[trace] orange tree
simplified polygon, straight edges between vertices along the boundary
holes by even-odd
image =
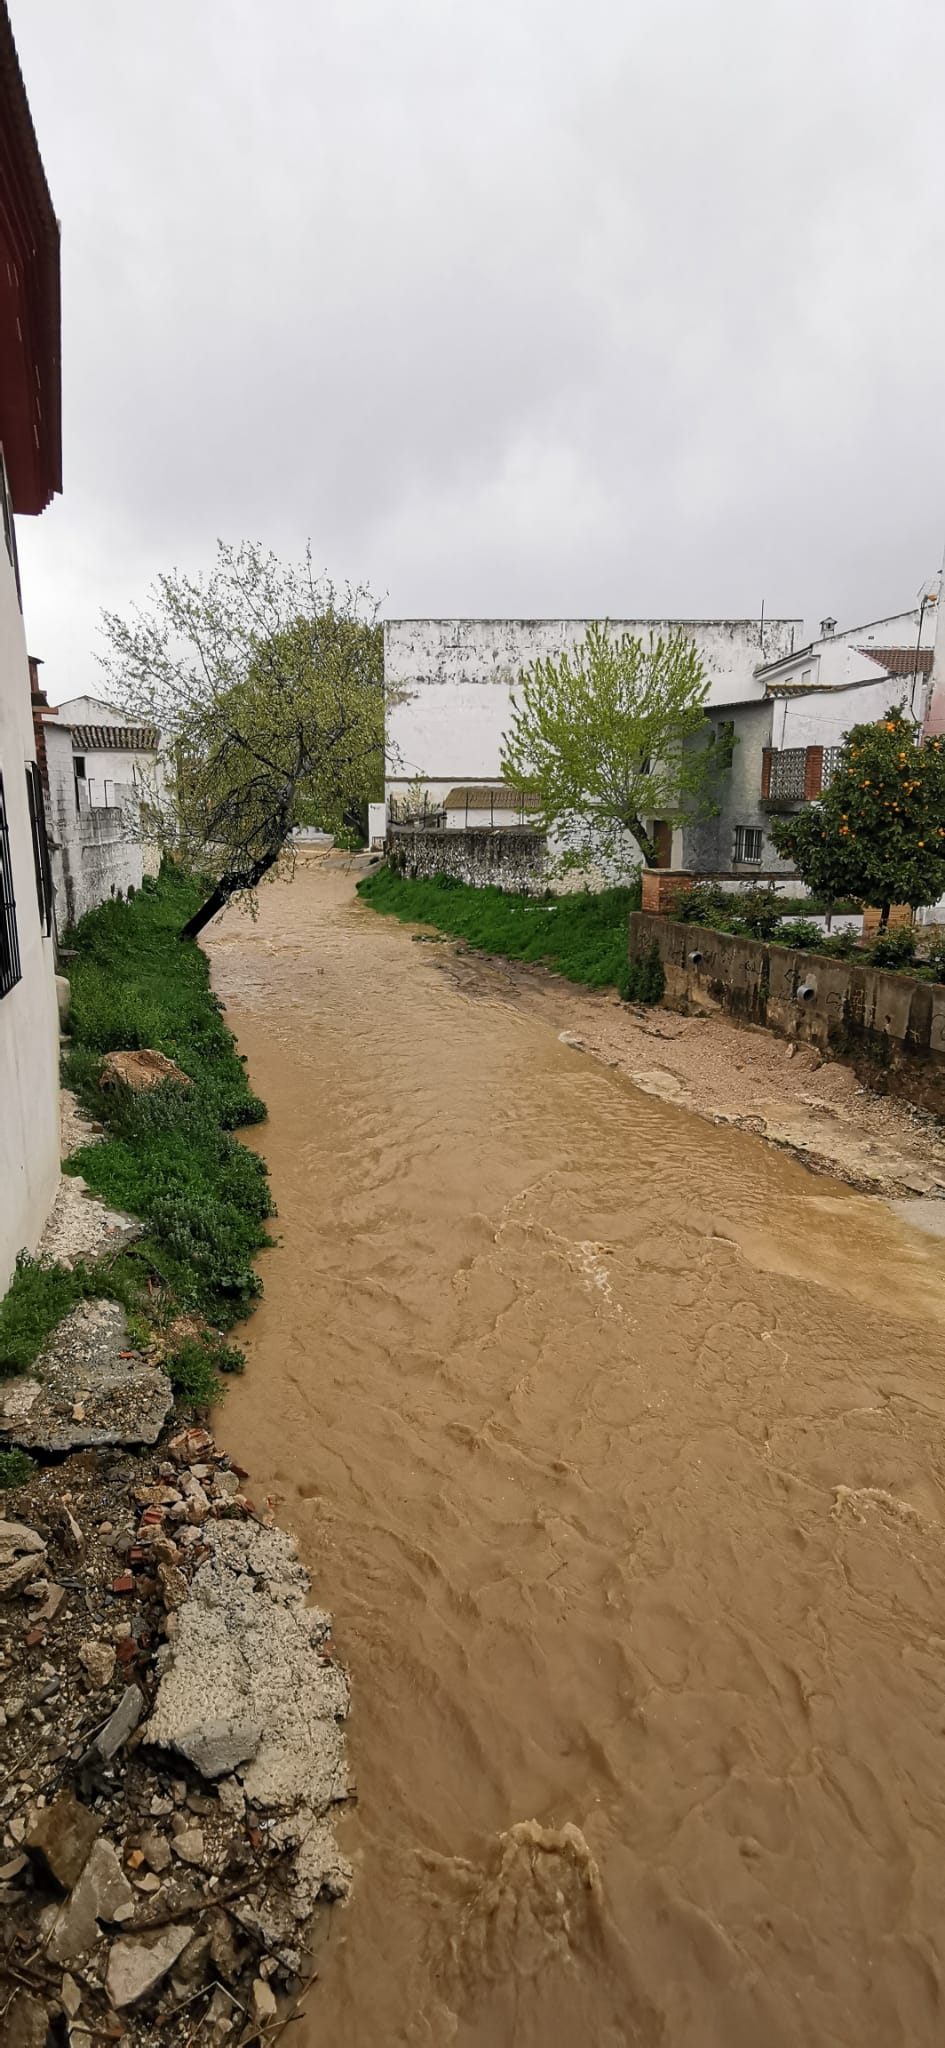
[[[886,925],[892,903],[930,904],[945,893],[945,747],[935,738],[924,744],[899,707],[892,707],[879,723],[856,725],[845,735],[842,765],[819,799],[797,814],[771,821],[771,837],[781,856],[792,860],[811,892],[833,901],[845,896],[882,909],[881,925]]]

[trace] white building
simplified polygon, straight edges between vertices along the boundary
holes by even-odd
[[[489,813],[490,795],[502,788],[501,744],[510,722],[512,689],[521,670],[540,657],[557,656],[581,642],[591,620],[394,620],[385,624],[385,686],[387,697],[385,792],[389,801],[421,785],[434,807],[442,807],[452,791],[482,789],[484,813]],[[734,698],[754,691],[758,666],[791,655],[798,622],[789,620],[660,620],[611,620],[612,631],[666,638],[681,627],[697,646],[710,680],[710,700]]]
[[[55,1191],[59,1168],[58,1029],[54,973],[51,890],[46,852],[42,788],[34,739],[30,676],[20,597],[14,516],[39,514],[61,488],[58,229],[39,154],[6,9],[0,0],[0,275],[0,653],[0,1292],[7,1285],[19,1251],[35,1249]]]
[[[139,888],[144,874],[156,871],[160,853],[149,820],[149,806],[160,805],[165,790],[159,735],[155,727],[129,724],[124,713],[103,701],[85,697],[70,700],[43,714],[47,783],[47,814],[59,933],[104,901]]]

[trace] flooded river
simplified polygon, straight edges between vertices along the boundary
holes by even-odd
[[[246,1331],[250,1367],[221,1410],[220,1436],[296,1531],[354,1683],[349,1743],[360,1800],[340,1831],[357,1873],[351,1905],[335,1912],[317,1989],[294,2040],[354,2048],[650,2048],[925,2048],[945,2033],[945,1243],[915,1237],[880,1205],[810,1175],[754,1138],[669,1107],[563,1043],[489,972],[361,907],[343,870],[314,863],[264,891],[256,925],[232,912],[209,935],[214,977],[271,1118],[256,1136],[271,1165],[282,1248],[263,1257],[266,1299]]]

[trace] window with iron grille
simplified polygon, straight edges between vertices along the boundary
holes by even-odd
[[[772,754],[769,793],[770,798],[802,802],[805,797],[806,761],[807,748],[791,748],[776,751]]]
[[[763,848],[763,833],[761,829],[736,826],[734,832],[734,841],[733,860],[735,864],[759,864],[762,858]]]
[[[21,972],[7,815],[2,776],[0,776],[0,998],[6,995],[21,978]]]
[[[27,794],[34,856],[38,904],[41,924],[45,936],[49,937],[52,927],[53,892],[46,828],[41,776],[36,762],[27,762],[26,767]]]

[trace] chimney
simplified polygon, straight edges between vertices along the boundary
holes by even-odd
[[[824,639],[832,636],[836,631],[837,625],[837,621],[835,617],[828,616],[820,621],[820,637]]]

